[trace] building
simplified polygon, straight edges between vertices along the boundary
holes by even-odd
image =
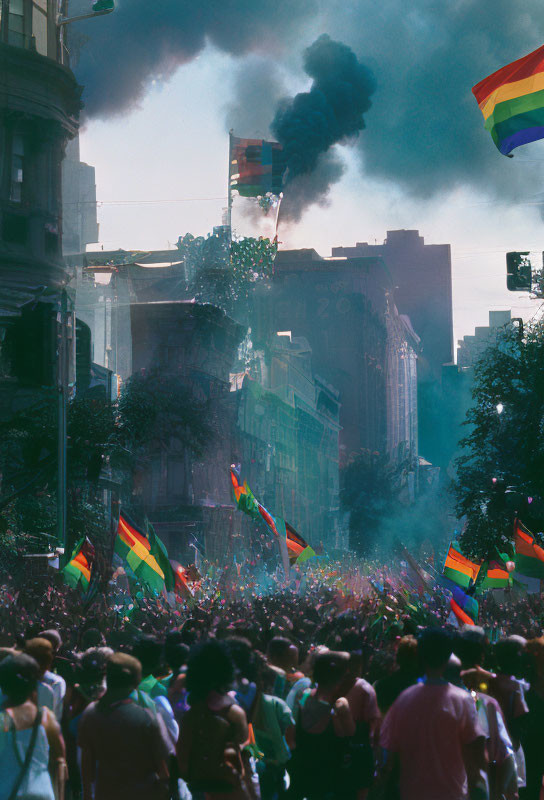
[[[413,328],[420,340],[417,369],[418,389],[418,410],[419,448],[422,455],[434,464],[444,467],[448,460],[437,447],[436,430],[442,417],[442,366],[454,362],[453,340],[452,270],[450,245],[427,245],[417,230],[388,231],[384,244],[357,243],[354,247],[337,247],[332,250],[334,256],[369,256],[382,257],[392,277],[394,288],[394,299],[400,314],[408,317]]]
[[[191,545],[198,544],[211,559],[225,554],[231,537],[238,533],[240,523],[233,504],[228,468],[232,462],[231,442],[230,373],[237,349],[245,330],[217,307],[184,301],[134,302],[130,307],[132,327],[132,367],[134,372],[151,371],[180,376],[191,394],[204,403],[213,428],[213,440],[203,458],[197,460],[175,440],[155,453],[150,462],[143,465],[134,485],[133,504],[147,514],[174,558],[192,561]]]
[[[339,416],[340,408],[338,392],[312,371],[312,350],[306,339],[285,334],[273,336],[267,348],[256,353],[249,373],[231,376],[231,388],[235,404],[234,463],[239,463],[243,475],[256,495],[271,512],[288,520],[315,548],[322,544],[329,550],[333,548],[344,549],[348,543],[342,524],[339,499]]]
[[[400,314],[407,315],[421,340],[421,350],[419,358],[419,379],[425,381],[431,379],[440,380],[442,365],[453,362],[453,319],[451,246],[446,244],[440,245],[427,245],[417,230],[389,230],[383,244],[358,243],[353,247],[336,247],[332,249],[333,256],[358,257],[382,257],[391,275],[395,289],[395,301]]]
[[[97,220],[96,185],[95,168],[80,161],[79,136],[75,138],[67,144],[66,155],[62,167],[62,229],[63,251],[64,255],[78,254],[86,251],[87,245],[98,242],[99,236],[99,228]]]
[[[413,370],[399,371],[403,345],[410,357],[406,364],[413,364],[417,337],[412,332],[409,322],[400,318],[393,300],[391,277],[381,257],[352,258],[323,258],[314,250],[278,251],[271,289],[263,289],[253,334],[256,345],[271,331],[291,331],[294,337],[304,337],[311,346],[313,371],[339,392],[340,408],[340,467],[363,450],[384,454],[398,448],[402,434],[409,436],[408,449],[417,450],[417,428],[412,417],[407,429],[400,430],[401,401],[399,395],[407,387],[398,383],[402,380],[413,380]],[[406,396],[410,404],[417,401],[412,387]]]
[[[505,311],[489,311],[489,325],[476,327],[473,335],[465,335],[462,339],[458,341],[457,360],[457,364],[460,368],[473,367],[483,354],[488,347],[494,344],[500,331],[512,323],[511,313],[510,309]]]
[[[69,312],[61,308],[62,290],[68,280],[62,257],[62,201],[61,166],[67,142],[77,134],[81,91],[71,71],[63,63],[63,48],[57,23],[58,3],[52,0],[3,0],[0,24],[0,136],[2,143],[4,168],[0,180],[0,415],[9,416],[28,393],[44,385],[53,385],[58,379],[64,387],[69,378],[70,346],[65,337],[73,339],[73,320]]]

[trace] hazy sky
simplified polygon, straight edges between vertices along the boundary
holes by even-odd
[[[351,245],[357,241],[382,242],[388,229],[417,228],[428,243],[452,243],[455,339],[472,332],[475,325],[487,324],[488,309],[512,308],[514,315],[533,316],[539,303],[505,291],[505,253],[509,250],[544,250],[544,229],[539,205],[535,205],[544,163],[544,148],[541,143],[521,148],[513,160],[496,154],[470,92],[471,82],[462,87],[468,98],[467,108],[450,108],[451,117],[425,119],[426,107],[411,117],[410,144],[401,159],[393,140],[399,130],[385,127],[388,97],[380,88],[379,56],[370,54],[368,62],[377,74],[376,106],[366,114],[367,127],[356,144],[336,148],[347,166],[343,179],[332,187],[327,207],[311,207],[298,224],[279,230],[282,247],[313,247],[326,256],[334,245]],[[277,96],[267,97],[267,81],[278,83],[269,92],[294,92],[307,89],[307,80],[300,66],[303,48],[326,28],[326,21],[312,19],[298,48],[269,61],[252,54],[241,60],[208,44],[197,57],[150,85],[138,105],[122,115],[89,121],[81,135],[81,159],[96,167],[101,245],[105,248],[154,249],[171,247],[181,233],[204,234],[220,222],[226,199],[229,124],[235,125],[237,135],[268,135],[265,121],[259,128],[259,120],[273,117]],[[237,234],[266,234],[272,230],[269,220],[244,213],[243,201],[234,201],[233,226]],[[471,114],[467,129],[472,130],[485,159],[476,155],[474,145],[450,133],[458,115]],[[490,71],[536,45],[529,38],[523,50],[489,55]],[[428,184],[417,182],[426,169],[426,152],[431,162]],[[491,12],[503,1],[479,2]],[[330,33],[342,40],[340,26],[336,21]],[[256,96],[250,96],[252,74],[255,78]],[[474,81],[487,75],[477,66]],[[408,81],[400,91],[410,94],[412,85]],[[355,47],[354,36],[345,35],[346,42]],[[413,62],[417,71],[418,54],[414,51]],[[107,24],[108,17],[90,24]],[[359,2],[341,6],[361,6]],[[360,46],[358,56],[365,60]]]

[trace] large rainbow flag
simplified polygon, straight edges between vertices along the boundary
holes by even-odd
[[[452,543],[449,548],[444,567],[443,576],[464,588],[468,588],[471,584],[475,582],[481,567],[461,554],[458,544]]]
[[[160,593],[165,586],[165,574],[152,552],[152,547],[148,538],[128,517],[125,513],[121,511],[115,543],[115,553],[125,560],[137,578],[152,590]]]
[[[535,141],[544,137],[544,45],[533,52],[503,67],[474,86],[472,90],[484,117],[485,127],[490,133],[496,146],[502,154],[509,155],[515,147]]]
[[[515,555],[516,571],[522,575],[531,578],[544,578],[544,549],[537,544],[533,535],[523,524],[520,520],[516,519],[514,525],[514,541],[516,553]]]

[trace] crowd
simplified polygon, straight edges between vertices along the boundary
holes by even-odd
[[[481,602],[481,627],[454,628],[448,621],[447,593],[436,586],[430,592],[375,569],[371,580],[351,567],[318,565],[284,588],[234,593],[224,580],[220,591],[204,582],[198,599],[173,608],[162,598],[121,596],[118,590],[86,607],[76,594],[54,585],[27,582],[18,592],[7,582],[0,593],[0,800],[63,800],[257,800],[477,800],[540,800],[544,765],[544,644],[540,596],[512,599],[494,594]]]

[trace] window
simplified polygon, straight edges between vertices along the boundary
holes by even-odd
[[[23,193],[24,165],[24,142],[23,137],[19,134],[14,134],[12,138],[12,153],[11,176],[11,183],[10,198],[12,202],[21,202]]]
[[[14,45],[21,47],[24,47],[25,42],[24,17],[24,0],[9,0],[8,35],[8,43]]]
[[[48,51],[48,29],[47,6],[47,0],[34,0],[32,8],[32,34],[37,52],[47,57]]]

